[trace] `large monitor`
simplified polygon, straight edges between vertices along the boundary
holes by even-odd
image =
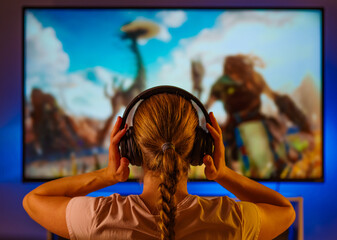
[[[322,127],[323,117],[323,9],[268,9],[134,8],[34,8],[25,7],[23,11],[23,63],[23,181],[43,181],[92,171],[106,166],[108,159],[109,133],[117,117],[122,115],[127,104],[139,93],[154,86],[169,85],[180,87],[196,95],[209,111],[213,111],[223,131],[223,140],[226,147],[226,162],[229,167],[243,175],[262,181],[323,181],[323,131]],[[190,180],[205,180],[203,166],[190,168]],[[130,180],[141,179],[142,173],[140,167],[131,167]]]

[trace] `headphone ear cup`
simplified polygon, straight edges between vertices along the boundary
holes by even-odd
[[[210,133],[205,131],[204,130],[205,134],[204,138],[205,140],[205,144],[204,155],[206,155],[206,154],[211,156],[212,157],[213,157],[214,151],[214,141]]]
[[[198,126],[197,125],[196,131],[196,135],[194,144],[193,149],[191,155],[191,159],[190,164],[193,166],[199,166],[203,164],[203,157],[207,154],[213,157],[214,146],[212,137],[211,137],[210,133],[207,133],[202,127]]]
[[[138,147],[135,140],[134,135],[135,137],[133,127],[129,127],[125,134],[122,138],[120,142],[120,147],[121,155],[122,157],[126,157],[129,161],[131,165],[141,166],[142,164],[142,156],[141,152]]]
[[[204,135],[205,135],[205,131],[199,126],[197,126],[195,131],[196,131],[195,139],[193,149],[191,153],[191,159],[190,164],[193,166],[198,166],[203,164],[203,154],[205,142]]]

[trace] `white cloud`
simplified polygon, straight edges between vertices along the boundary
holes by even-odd
[[[28,12],[27,14],[26,21],[26,36],[24,37],[29,38],[30,38],[35,35],[39,34],[40,31],[42,31],[42,24],[36,19],[32,13]]]
[[[110,99],[105,96],[104,91],[105,86],[107,86],[107,91],[110,96],[114,95],[112,86],[113,78],[118,77],[114,87],[119,87],[123,80],[123,87],[126,88],[130,85],[131,80],[125,77],[111,71],[100,66],[96,67],[82,70],[68,74],[59,74],[56,79],[33,77],[26,79],[26,93],[29,97],[31,91],[33,87],[41,88],[44,92],[52,94],[65,112],[75,116],[88,116],[97,119],[105,119],[109,117],[111,113]]]
[[[180,41],[180,46],[171,52],[171,60],[164,65],[159,72],[158,77],[162,83],[170,83],[178,86],[182,86],[186,89],[192,91],[192,83],[190,70],[191,60],[200,59],[205,67],[205,75],[203,81],[204,91],[201,99],[204,103],[208,97],[208,93],[212,84],[222,73],[223,65],[225,56],[232,54],[245,53],[252,53],[253,49],[247,44],[247,38],[242,38],[243,44],[238,43],[238,37],[232,38],[233,33],[237,37],[236,26],[245,23],[255,23],[270,26],[281,26],[290,21],[294,18],[295,13],[288,12],[279,14],[251,11],[227,11],[218,17],[217,22],[214,28],[204,29],[196,36],[188,39],[184,39]]]
[[[284,25],[292,21],[297,14],[297,13],[290,11],[283,11],[281,12],[276,10],[272,11],[266,11],[246,10],[241,11],[229,11],[221,15],[218,19],[219,24],[227,30],[241,23],[260,23],[266,25],[278,26],[279,27]]]
[[[158,35],[157,34],[156,39],[160,40],[164,42],[168,42],[170,41],[172,37],[167,28],[168,27],[163,26],[165,25],[160,25],[160,31]]]
[[[63,47],[61,42],[59,41],[53,28],[49,27],[43,28],[42,24],[37,20],[33,14],[28,12],[26,19],[26,23],[27,29],[25,38],[26,44],[26,72],[28,76],[32,76],[37,74],[46,76],[47,75],[54,75],[64,73],[69,67],[69,58],[68,54],[63,51]]]
[[[58,103],[66,112],[76,116],[89,116],[98,119],[106,119],[111,113],[111,107],[108,99],[104,94],[104,88],[107,84],[109,94],[112,95],[112,84],[114,77],[118,77],[117,88],[123,80],[123,88],[130,86],[130,79],[102,67],[98,66],[71,73],[67,73],[69,66],[69,56],[63,49],[61,41],[57,37],[54,29],[49,27],[43,28],[42,24],[38,21],[32,13],[28,13],[26,17],[27,30],[25,35],[26,47],[26,80],[26,96],[29,96],[33,88],[41,88],[44,92],[52,94],[56,99]]]
[[[67,82],[73,84],[64,90],[63,93],[66,104],[62,104],[67,108],[66,110],[73,115],[82,116],[88,116],[97,119],[106,119],[111,115],[112,111],[109,97],[105,97],[104,89],[107,85],[107,92],[109,96],[113,96],[113,79],[116,78],[118,82],[114,82],[116,88],[120,87],[124,88],[128,88],[133,81],[131,79],[100,66],[90,68],[72,73],[67,76]],[[121,115],[123,113],[123,109],[117,114]],[[91,79],[88,78],[88,72],[91,76]]]
[[[187,19],[186,13],[184,11],[178,10],[180,11],[163,11],[159,12],[156,16],[157,18],[161,19],[162,23],[162,24],[157,23],[159,26],[160,30],[158,34],[154,38],[164,42],[169,42],[172,38],[172,37],[168,29],[169,28],[176,28],[181,26]],[[141,45],[146,45],[149,40],[150,39],[139,39],[138,42]],[[152,21],[143,17],[139,17],[135,20],[143,20]]]
[[[111,107],[109,101],[104,94],[104,88],[96,83],[91,81],[86,78],[87,72],[93,69],[88,69],[73,73],[68,76],[68,82],[72,82],[73,86],[63,89],[62,94],[60,90],[58,95],[63,94],[64,101],[62,105],[69,114],[80,116],[87,116],[91,117],[95,119],[104,119],[108,117],[111,113]],[[104,81],[102,78],[100,81]]]
[[[157,14],[156,17],[160,18],[167,27],[174,28],[180,27],[187,19],[186,13],[185,12],[181,10],[176,10],[178,11],[162,11]]]

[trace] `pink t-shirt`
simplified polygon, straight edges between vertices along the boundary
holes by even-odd
[[[157,223],[160,219],[159,215],[153,215],[139,196],[137,195],[122,196],[115,193],[108,197],[76,197],[71,199],[66,210],[66,221],[71,240],[84,239],[115,239],[160,239],[160,233]],[[260,219],[257,207],[255,204],[248,202],[237,202],[227,197],[201,197],[194,195],[188,195],[182,201],[178,203],[175,222],[175,239],[211,240],[222,239],[231,239],[240,240],[257,239],[260,231]]]

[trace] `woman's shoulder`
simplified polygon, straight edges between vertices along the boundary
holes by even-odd
[[[197,209],[202,212],[207,211],[205,212],[210,212],[216,209],[226,210],[226,212],[230,209],[236,204],[235,201],[227,196],[204,196],[192,195],[188,195],[188,197],[184,199],[181,203],[177,205],[177,211],[181,211],[189,209],[193,211],[197,211]]]
[[[239,202],[227,196],[216,196],[208,197],[193,195],[184,207],[185,208],[177,208],[176,223],[179,227],[177,230],[177,239],[188,239],[192,238],[197,239],[256,239],[255,236],[259,229],[259,226],[254,219],[257,219],[256,215],[255,208],[251,208],[250,203]],[[203,228],[203,232],[199,230]],[[178,230],[183,229],[182,232]]]
[[[231,198],[227,196],[206,196],[190,195],[193,196],[198,202],[203,203],[209,203],[228,204],[236,202]]]
[[[244,218],[251,217],[258,214],[256,205],[254,203],[242,201],[237,201],[237,199],[234,199],[227,196],[206,196],[190,195],[190,197],[186,203],[180,207],[180,210],[189,209],[195,210],[199,209],[199,211],[208,213],[221,212],[222,217],[227,217],[225,216],[230,215],[242,221]]]
[[[111,213],[117,212],[117,209],[122,210],[131,214],[135,211],[144,215],[148,214],[152,215],[146,204],[142,200],[138,195],[121,195],[118,193],[114,193],[110,195],[105,197],[79,197],[76,202],[76,203],[82,207],[86,204],[86,208],[92,209],[92,211],[97,213],[109,211]],[[188,211],[200,211],[205,212],[220,211],[226,214],[233,212],[241,218],[242,216],[242,211],[246,208],[252,209],[251,203],[243,202],[238,202],[231,198],[227,196],[201,196],[188,194],[184,199],[177,203],[177,212]]]

